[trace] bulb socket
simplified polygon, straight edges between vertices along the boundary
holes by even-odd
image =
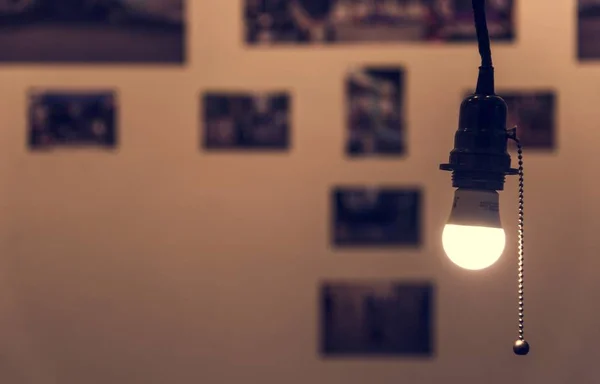
[[[509,136],[506,128],[507,116],[507,106],[504,100],[496,95],[490,95],[472,94],[463,100],[460,107],[458,129],[455,134],[454,141],[454,149],[450,152],[449,163],[440,165],[441,170],[453,172],[452,179],[454,188],[500,191],[504,189],[505,175],[517,175],[519,170],[511,168],[511,158],[507,150]]]

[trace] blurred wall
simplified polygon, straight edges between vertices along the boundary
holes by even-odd
[[[526,334],[533,351],[525,358],[513,356],[511,346],[516,334],[516,230],[517,178],[510,178],[502,197],[502,216],[510,240],[505,255],[492,269],[477,273],[459,270],[448,262],[441,249],[441,233],[452,200],[449,174],[437,170],[451,149],[461,95],[475,84],[478,55],[474,46],[401,45],[248,49],[243,46],[240,1],[190,1],[189,65],[182,68],[114,66],[4,66],[0,72],[2,90],[0,144],[0,381],[7,384],[204,383],[465,383],[596,383],[598,373],[594,355],[600,342],[600,288],[597,234],[600,229],[600,213],[597,150],[599,142],[600,65],[579,65],[575,58],[575,1],[519,0],[517,44],[494,47],[498,88],[555,88],[558,93],[558,153],[534,154],[526,156]],[[317,290],[320,282],[329,279],[433,279],[437,287],[437,356],[431,360],[374,360],[322,361],[317,353]],[[334,252],[329,247],[329,189],[337,183],[421,185],[424,189],[425,246],[418,250]],[[290,89],[293,93],[293,150],[288,154],[209,154],[198,151],[198,102],[201,89]],[[89,151],[30,154],[25,148],[26,92],[31,87],[118,88],[120,104],[120,150],[117,155]],[[349,66],[364,64],[403,64],[407,69],[408,158],[401,160],[348,161],[344,154],[343,80]]]

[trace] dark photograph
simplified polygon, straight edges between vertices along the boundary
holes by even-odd
[[[346,78],[347,127],[348,131],[346,150],[346,154],[351,157],[396,156],[405,154],[406,147],[405,134],[405,124],[403,103],[404,99],[404,73],[402,69],[372,68],[368,69],[357,69],[350,72]]]
[[[442,42],[475,41],[476,37],[473,19],[472,0],[244,0],[245,4],[244,14],[245,42],[252,45],[335,43],[429,42]],[[495,41],[511,41],[515,39],[514,0],[487,0],[487,15],[490,38]]]
[[[371,247],[394,246],[419,246],[421,242],[421,191],[414,189],[350,187],[334,189],[332,193],[333,242],[336,247],[357,247],[366,246]]]
[[[518,138],[520,139],[523,149],[550,151],[556,150],[555,109],[556,99],[553,92],[516,92],[502,94],[501,96],[505,101],[508,107],[508,116],[507,123],[509,129],[516,126]],[[513,140],[509,140],[509,148],[516,151],[516,146]]]
[[[185,0],[0,0],[0,62],[41,63],[130,63],[183,64],[185,57]]]
[[[203,122],[204,134],[202,146],[206,149],[211,150],[287,150],[290,146],[290,114],[291,110],[290,97],[287,93],[269,92],[239,93],[215,93],[209,92],[203,96]]]
[[[516,127],[518,136],[524,150],[547,151],[555,151],[557,146],[556,139],[556,94],[552,91],[547,91],[537,90],[535,91],[497,91],[498,95],[504,99],[507,105],[508,110],[507,123],[507,128],[511,128]],[[517,147],[514,141],[508,140],[509,150],[516,151]]]
[[[96,147],[110,149],[116,148],[117,142],[117,110],[115,93],[111,91],[70,92],[58,91],[31,91],[29,97],[29,118],[28,147],[33,150],[45,150],[60,147]]]
[[[320,294],[321,352],[324,356],[341,357],[364,357],[373,356],[387,357],[397,356],[410,357],[431,357],[434,353],[434,298],[433,285],[428,283],[398,283],[381,281],[383,282],[343,282],[327,283],[322,286]]]
[[[577,0],[578,7],[577,18],[577,55],[580,60],[596,60],[600,59],[600,0]]]

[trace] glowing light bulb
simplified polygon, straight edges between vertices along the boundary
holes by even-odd
[[[497,191],[488,191],[461,189],[456,190],[451,214],[442,234],[442,243],[444,250],[451,261],[460,267],[471,270],[479,270],[489,267],[499,259],[503,252],[506,240],[501,224],[498,207],[499,197]]]

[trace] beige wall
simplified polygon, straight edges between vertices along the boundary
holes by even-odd
[[[450,47],[410,45],[252,50],[243,48],[240,4],[237,0],[190,1],[189,65],[184,68],[7,66],[0,69],[1,98],[0,108],[0,382],[8,384],[253,383],[419,383],[597,383],[600,308],[597,233],[600,229],[597,147],[600,142],[598,119],[600,100],[600,65],[579,66],[575,60],[575,0],[525,0],[518,5],[518,44],[494,47],[498,88],[555,88],[558,93],[559,152],[555,155],[535,154],[526,157],[526,335],[532,346],[530,357],[514,357],[510,348],[516,334],[516,178],[511,178],[501,199],[503,219],[511,242],[497,266],[477,274],[456,269],[442,254],[440,237],[452,198],[449,174],[436,170],[451,148],[461,94],[475,83],[478,56],[474,46]],[[321,361],[317,353],[317,286],[323,279],[357,278],[432,278],[437,286],[437,358],[422,363],[411,360]],[[421,250],[335,253],[328,246],[329,187],[337,183],[357,183],[422,185],[425,191],[425,244]],[[198,94],[203,89],[290,89],[293,93],[293,148],[290,154],[212,155],[198,151]],[[118,88],[121,111],[120,149],[118,155],[90,151],[31,154],[25,148],[25,99],[28,87]],[[409,155],[405,160],[347,161],[343,154],[343,79],[347,68],[365,63],[402,64],[407,68],[407,99]]]

